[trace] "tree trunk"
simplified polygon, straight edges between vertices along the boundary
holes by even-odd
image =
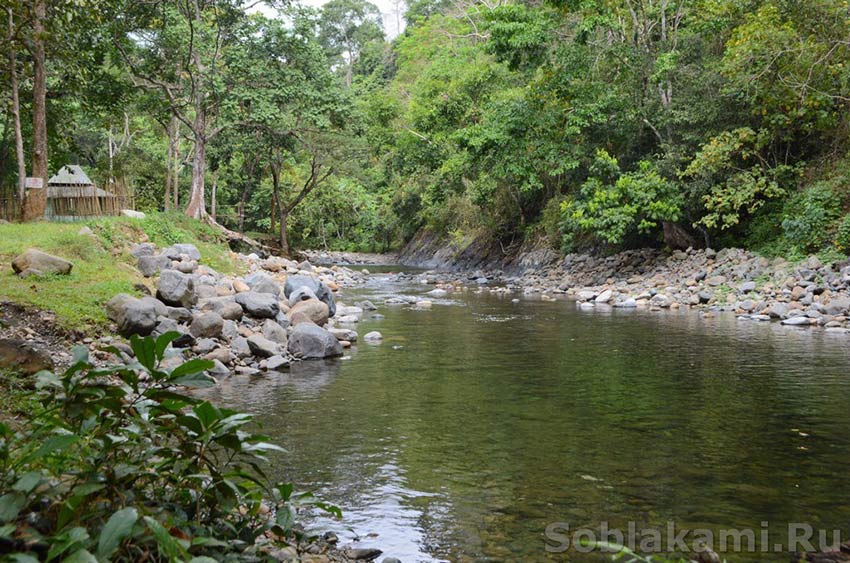
[[[47,0],[34,0],[33,7],[34,18],[32,23],[33,49],[33,92],[32,115],[33,120],[32,147],[32,173],[34,177],[41,178],[43,182],[43,190],[31,190],[26,199],[24,213],[24,220],[31,221],[43,217],[46,203],[48,171],[46,108],[45,28]]]
[[[289,256],[289,246],[287,236],[287,222],[289,210],[282,200],[279,191],[279,178],[280,170],[273,163],[271,169],[273,184],[273,190],[272,194],[274,203],[278,209],[280,222],[279,229],[279,241],[282,255]]]
[[[210,214],[213,222],[217,222],[217,190],[218,168],[213,174],[213,182],[211,196],[211,212]]]
[[[164,202],[164,208],[166,211],[170,210],[172,203],[172,169],[175,158],[175,153],[177,122],[177,118],[173,115],[167,128],[168,144],[166,164],[166,180]]]
[[[279,235],[281,251],[282,255],[289,257],[290,252],[287,235],[287,230],[288,210],[286,210],[285,206],[281,206],[279,209],[280,226],[279,224]]]
[[[173,171],[172,178],[173,200],[173,208],[178,211],[180,207],[179,188],[179,174],[181,165],[179,132],[180,128],[179,122],[177,122],[175,130],[175,142],[173,151]]]
[[[204,198],[206,164],[205,157],[205,147],[207,131],[206,112],[207,108],[204,89],[200,83],[195,83],[193,101],[195,116],[192,128],[194,139],[194,148],[192,178],[192,184],[189,203],[186,210],[186,215],[201,220],[206,214]],[[204,69],[200,54],[196,47],[193,54],[193,61],[198,79],[203,76]],[[196,1],[195,6],[196,19],[200,20],[200,12]]]
[[[20,113],[20,108],[19,89],[17,77],[15,50],[13,39],[14,35],[14,25],[13,14],[11,8],[7,8],[9,29],[8,30],[10,77],[10,86],[12,97],[12,112],[14,127],[16,150],[16,154],[18,177],[18,198],[21,205],[23,205],[26,192],[25,188],[26,182],[26,167]]]

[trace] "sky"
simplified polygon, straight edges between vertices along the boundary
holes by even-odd
[[[400,0],[371,0],[380,10],[382,14],[384,23],[384,30],[388,39],[392,39],[396,37],[404,27],[404,20],[403,16],[405,3]],[[302,4],[315,7],[320,7],[329,0],[301,0]],[[256,9],[270,17],[275,16],[275,11],[260,3]],[[397,6],[400,12],[395,11]]]

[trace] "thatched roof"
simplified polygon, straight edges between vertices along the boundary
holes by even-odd
[[[80,166],[76,165],[67,165],[60,169],[58,173],[49,179],[48,184],[48,198],[68,198],[91,197],[114,197],[114,194],[96,187]]]
[[[48,185],[63,185],[86,186],[93,186],[94,184],[79,165],[67,165],[60,169],[58,173],[49,179]]]

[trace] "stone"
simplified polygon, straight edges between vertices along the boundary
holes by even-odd
[[[383,337],[381,333],[377,331],[373,331],[364,335],[363,339],[367,342],[377,342],[382,341]]]
[[[429,295],[435,297],[443,297],[449,294],[446,290],[439,288],[435,289],[427,292],[426,295]]]
[[[199,315],[195,316],[189,328],[190,333],[197,338],[211,338],[220,337],[223,329],[224,320],[221,315],[214,312],[207,312]]]
[[[287,345],[287,334],[285,329],[274,320],[270,319],[267,319],[262,326],[262,332],[264,337],[273,342],[275,342],[283,346]]]
[[[372,302],[368,300],[363,300],[365,301],[356,302],[355,305],[359,307],[365,311],[373,311],[377,310],[377,308]]]
[[[218,361],[224,364],[228,364],[231,360],[230,355],[230,350],[226,347],[218,347],[211,350],[203,356],[203,359],[214,361]]]
[[[776,303],[769,308],[765,313],[769,315],[773,318],[783,318],[787,316],[789,308],[786,304],[782,303]]]
[[[589,301],[594,300],[597,294],[594,291],[586,290],[582,290],[577,293],[576,296],[579,301]]]
[[[706,280],[706,282],[709,286],[714,287],[720,286],[726,283],[726,277],[721,275],[717,275],[711,277]]]
[[[707,290],[701,290],[697,295],[700,304],[707,304],[713,300],[714,296],[713,291]]]
[[[393,557],[387,557],[382,560],[382,563],[402,563],[400,559]]]
[[[244,280],[251,290],[258,293],[264,293],[271,294],[277,297],[281,294],[281,289],[278,283],[268,275],[259,272],[247,276]]]
[[[219,314],[223,319],[237,321],[241,319],[244,313],[243,308],[233,297],[228,296],[207,299],[199,303],[199,309],[203,311],[210,311]]]
[[[290,367],[290,360],[282,355],[276,355],[269,358],[266,363],[266,368],[270,371],[274,371]]]
[[[756,283],[752,281],[749,281],[742,283],[740,287],[740,291],[743,293],[748,293],[754,291],[756,288]]]
[[[813,323],[810,318],[801,314],[800,316],[791,317],[786,319],[781,322],[781,324],[789,326],[809,326]]]
[[[637,303],[636,299],[632,298],[626,298],[625,300],[619,301],[614,304],[614,307],[619,308],[637,308]]]
[[[148,256],[147,255],[139,257],[137,267],[144,277],[152,277],[162,271],[171,267],[171,262],[166,256]]]
[[[613,291],[609,290],[604,291],[595,298],[595,303],[606,304],[610,302],[613,296]]]
[[[156,252],[156,246],[152,243],[139,243],[131,246],[130,250],[130,254],[136,258],[140,258],[144,256],[154,256]]]
[[[379,549],[361,548],[346,548],[343,552],[346,558],[357,561],[371,561],[378,558],[383,552]]]
[[[303,286],[294,290],[289,296],[289,300],[288,302],[290,307],[294,307],[298,302],[313,299],[317,299],[315,293],[309,287]]]
[[[231,344],[231,349],[238,357],[243,358],[250,357],[252,353],[246,337],[238,336],[233,338]]]
[[[336,337],[326,330],[312,323],[303,323],[295,326],[289,337],[288,350],[295,357],[301,359],[318,359],[343,355],[343,349]]]
[[[158,311],[153,299],[142,300],[126,294],[118,294],[106,304],[107,317],[115,322],[121,335],[128,337],[134,335],[146,336],[152,333],[157,325]]]
[[[329,316],[329,308],[325,303],[314,298],[305,301],[301,301],[295,304],[286,315],[293,327],[303,322],[308,321],[321,326],[327,323]]]
[[[273,294],[250,292],[238,293],[235,297],[236,302],[241,306],[246,314],[255,318],[275,318],[280,311],[280,307],[276,297]]]
[[[840,295],[832,298],[826,305],[826,313],[835,316],[845,314],[850,308],[850,298]]]
[[[152,335],[159,336],[169,332],[176,332],[179,336],[172,342],[173,347],[182,348],[193,346],[195,342],[195,338],[188,332],[186,328],[172,319],[162,316],[156,318],[157,323]]]
[[[342,328],[329,328],[328,331],[341,341],[356,342],[358,338],[358,333],[354,330]]]
[[[287,277],[284,289],[284,296],[288,299],[293,292],[301,287],[307,287],[312,291],[316,298],[325,303],[328,306],[330,318],[336,315],[336,305],[332,293],[326,284],[311,276],[303,275],[295,275]]]
[[[11,339],[0,339],[0,368],[7,369],[25,375],[32,375],[44,370],[53,370],[54,364],[49,354],[32,343],[23,340]]]
[[[121,215],[125,217],[136,219],[140,219],[141,220],[146,218],[145,213],[129,209],[121,209]]]
[[[62,258],[34,249],[29,249],[12,260],[12,267],[15,272],[23,276],[28,272],[33,275],[51,274],[60,275],[66,275],[70,274],[73,267],[72,263]]]
[[[191,350],[197,354],[207,354],[213,351],[218,345],[215,339],[209,338],[202,338],[196,341]]]
[[[801,300],[806,294],[806,289],[800,285],[796,285],[792,290],[791,295],[792,300],[797,301]]]
[[[193,260],[188,261],[175,262],[173,268],[182,273],[186,274],[190,274],[194,272],[198,267],[198,263]]]
[[[670,308],[673,303],[673,299],[667,295],[659,293],[654,296],[650,299],[650,305],[662,308]]]
[[[173,260],[180,260],[183,255],[187,256],[190,260],[199,261],[201,260],[201,254],[195,245],[186,243],[181,244],[175,244],[163,250],[161,254],[162,254]]]
[[[280,345],[260,335],[256,334],[247,339],[248,346],[252,354],[258,357],[269,358],[280,353]]]
[[[209,369],[207,373],[214,378],[219,379],[226,377],[230,375],[230,371],[222,362],[217,359],[212,359],[213,367]]]
[[[157,287],[157,298],[165,304],[173,306],[179,306],[190,308],[195,304],[194,281],[193,277],[173,270],[165,270],[160,276]]]
[[[250,288],[247,283],[241,280],[235,280],[232,285],[233,289],[236,293],[242,293],[249,292]]]

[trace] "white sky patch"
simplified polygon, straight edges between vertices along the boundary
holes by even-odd
[[[404,20],[405,6],[404,0],[372,0],[370,1],[378,7],[382,14],[384,30],[389,40],[395,39],[404,28],[405,24]],[[259,12],[269,17],[276,17],[276,11],[265,4],[260,3],[249,12]],[[319,8],[329,0],[301,0],[300,4]]]

